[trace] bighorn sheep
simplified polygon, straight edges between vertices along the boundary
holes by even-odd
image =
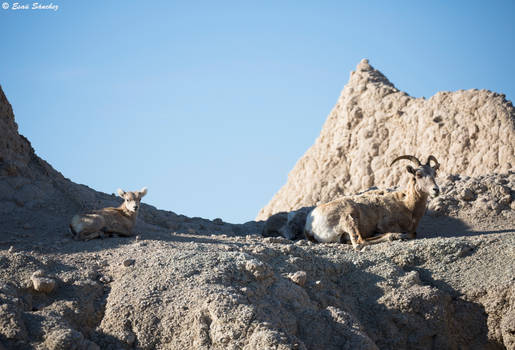
[[[408,185],[404,190],[391,192],[373,191],[359,195],[343,197],[328,203],[317,206],[308,216],[305,227],[306,238],[322,242],[337,242],[348,237],[355,249],[359,249],[361,246],[396,239],[415,238],[418,224],[426,209],[428,195],[437,196],[440,191],[435,181],[436,172],[440,165],[434,156],[429,156],[425,165],[417,157],[409,155],[404,155],[394,159],[390,166],[399,160],[406,159],[415,163],[419,167],[415,168],[409,165],[405,168],[412,176]],[[433,161],[434,165],[429,164]]]
[[[69,227],[75,239],[88,240],[106,235],[117,234],[123,236],[132,236],[132,229],[135,224],[142,197],[146,195],[148,189],[144,188],[140,191],[130,192],[126,192],[120,189],[117,191],[119,195],[125,201],[118,207],[109,207],[94,211],[90,213],[75,215],[72,219]]]
[[[288,212],[280,212],[273,215],[268,218],[264,225],[262,232],[262,237],[281,236],[290,240],[294,240],[304,238],[304,227],[308,213],[315,207],[304,207],[294,211]]]

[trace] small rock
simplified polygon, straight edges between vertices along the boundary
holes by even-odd
[[[127,259],[123,261],[123,265],[126,267],[128,267],[134,265],[135,261],[134,259]]]
[[[409,272],[404,276],[400,279],[401,285],[406,288],[408,288],[412,286],[421,284],[420,276],[419,275],[417,271],[413,271]]]
[[[276,243],[291,244],[292,242],[291,240],[283,238],[284,237],[267,237],[263,239],[263,242],[268,243]]]
[[[87,278],[89,278],[91,280],[96,280],[98,277],[98,272],[96,271],[88,271],[86,274]]]
[[[281,248],[281,252],[285,254],[292,254],[294,251],[294,247],[291,245],[286,245]]]
[[[487,191],[488,191],[488,187],[482,183],[480,183],[475,186],[476,188],[476,192],[483,193]]]
[[[462,191],[461,195],[461,199],[465,200],[466,201],[470,201],[474,200],[475,196],[474,192],[468,188],[466,188]]]
[[[103,284],[107,284],[111,282],[112,281],[110,277],[108,276],[104,276],[100,277],[99,281],[103,283]]]
[[[15,250],[13,246],[10,246],[9,250],[8,248],[8,253],[11,254],[12,254],[16,251]]]
[[[502,197],[499,201],[500,204],[504,206],[509,206],[511,201],[512,201],[511,199],[511,195],[506,195]]]
[[[272,276],[273,276],[273,273],[270,267],[266,264],[260,261],[256,260],[249,260],[251,261],[247,261],[245,265],[245,269],[249,272],[258,280],[263,280]]]
[[[36,291],[47,294],[52,292],[55,288],[56,284],[55,280],[51,278],[38,276],[33,274],[31,278],[33,289]]]
[[[499,192],[504,195],[510,195],[511,191],[509,187],[505,186],[500,186],[499,188]]]
[[[289,278],[295,283],[300,286],[304,286],[306,282],[307,278],[307,275],[305,271],[298,271],[293,274],[288,275]]]

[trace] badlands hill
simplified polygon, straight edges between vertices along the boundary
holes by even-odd
[[[296,164],[288,176],[287,182],[259,213],[256,220],[265,220],[272,214],[327,202],[339,196],[364,190],[372,186],[389,187],[402,183],[404,167],[397,165],[392,168],[388,165],[397,156],[403,154],[414,154],[424,161],[431,153],[440,161],[442,174],[458,174],[477,176],[495,172],[505,172],[515,167],[515,110],[511,102],[506,100],[504,95],[484,90],[472,90],[452,92],[440,92],[428,99],[411,97],[399,90],[380,72],[372,67],[367,60],[362,60],[351,74],[349,82],[344,88],[335,106],[329,115],[316,142]]]
[[[453,136],[457,128],[464,134],[472,129],[465,110],[483,123],[459,154],[454,136],[447,142],[448,148],[431,148],[444,167],[440,182],[443,194],[432,202],[419,230],[419,240],[380,244],[356,253],[350,246],[338,244],[314,244],[305,240],[292,241],[279,237],[260,237],[265,222],[251,222],[238,225],[184,216],[143,204],[134,238],[115,237],[84,242],[73,241],[66,230],[70,219],[76,212],[120,203],[120,199],[71,182],[36,155],[28,140],[19,134],[11,105],[0,88],[0,349],[421,349],[515,349],[515,173],[513,169],[513,108],[499,95],[489,92],[443,93],[432,130],[405,127],[407,146],[391,136],[400,134],[392,130],[371,139],[368,133],[349,133],[335,126],[333,140],[341,142],[346,138],[353,147],[340,148],[322,140],[327,152],[317,148],[320,159],[305,156],[304,164],[318,164],[310,187],[319,196],[270,209],[264,217],[274,212],[312,204],[343,192],[356,191],[378,183],[379,175],[362,183],[353,177],[356,171],[385,170],[388,159],[369,164],[360,154],[377,140],[379,153],[369,159],[377,159],[388,150],[426,155],[425,149],[409,145],[425,145],[443,127]],[[355,97],[363,121],[372,115],[378,124],[385,125],[392,119],[416,121],[410,112],[425,111],[426,100],[415,100],[395,90],[380,73],[363,61],[350,79],[363,82],[362,91],[342,94]],[[336,158],[338,148],[349,169],[350,187],[319,194],[318,188],[336,186],[335,165],[327,160]],[[345,113],[333,112],[329,118],[338,126],[356,122]],[[403,116],[390,115],[397,95],[406,99]],[[485,167],[450,167],[458,160],[472,164],[480,157]],[[483,120],[483,110],[499,111],[489,124]],[[396,168],[387,187],[404,178]],[[322,185],[315,182],[321,173],[329,175]],[[461,100],[453,94],[471,95]],[[393,93],[381,95],[383,87]],[[299,199],[308,194],[299,190]]]

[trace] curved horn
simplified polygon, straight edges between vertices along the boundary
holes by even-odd
[[[427,165],[430,165],[430,163],[432,160],[435,164],[433,168],[436,170],[437,169],[441,166],[440,165],[436,158],[432,155],[430,155],[427,160]]]
[[[415,163],[419,166],[421,166],[422,165],[420,161],[417,157],[410,155],[402,155],[393,160],[391,164],[389,165],[391,166],[397,161],[402,159],[406,159],[411,161]]]

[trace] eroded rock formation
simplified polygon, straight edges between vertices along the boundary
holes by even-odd
[[[504,95],[484,90],[471,90],[451,92],[440,92],[428,99],[411,97],[395,88],[382,73],[372,67],[367,60],[362,60],[350,77],[314,144],[298,161],[289,174],[287,182],[258,214],[257,220],[265,220],[272,214],[327,202],[339,196],[365,190],[372,186],[389,187],[401,184],[405,171],[403,166],[397,165],[392,168],[388,165],[397,156],[403,154],[413,154],[425,160],[432,153],[441,163],[440,173],[444,176],[448,174],[475,176],[496,172],[505,172],[515,167],[515,110],[511,102],[506,100]]]

